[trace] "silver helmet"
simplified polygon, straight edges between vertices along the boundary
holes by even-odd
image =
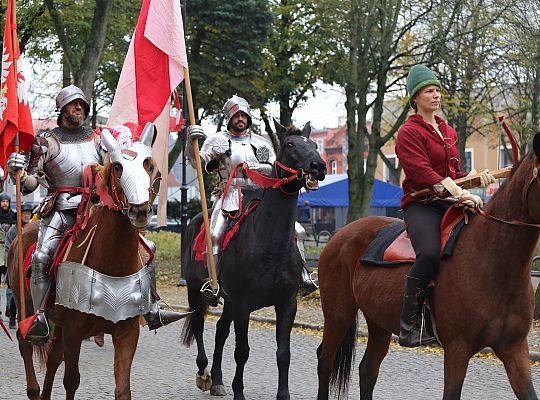
[[[252,126],[252,116],[250,107],[248,102],[244,98],[234,95],[226,101],[223,107],[223,111],[225,118],[226,125],[229,126],[230,119],[234,116],[237,112],[242,111],[248,115],[248,126]]]
[[[90,105],[88,100],[84,93],[81,89],[74,85],[69,85],[61,90],[58,94],[56,98],[56,103],[57,111],[61,111],[64,106],[73,101],[77,99],[82,100],[85,104],[85,118],[89,115],[90,109]],[[60,124],[61,120],[59,115],[57,123]]]

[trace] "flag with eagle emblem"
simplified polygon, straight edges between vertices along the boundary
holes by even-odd
[[[29,150],[34,138],[34,133],[30,108],[28,100],[28,84],[22,72],[18,39],[16,31],[16,22],[13,17],[13,0],[8,0],[6,15],[2,56],[2,65],[0,91],[0,166],[6,170],[7,159],[14,150],[14,141],[18,130],[20,150],[25,151]]]

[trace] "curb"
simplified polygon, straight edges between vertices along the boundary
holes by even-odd
[[[293,327],[298,328],[311,330],[318,331],[323,331],[323,325],[301,322],[301,321],[293,323]],[[252,315],[250,315],[250,320],[258,322],[267,323],[275,325],[276,323],[274,318]],[[533,351],[529,351],[529,357],[530,361],[535,362],[540,362],[540,352]],[[190,311],[190,306],[170,304],[171,308],[183,311]],[[209,309],[207,313],[216,316],[221,316],[221,311],[213,309]],[[368,338],[368,332],[359,329],[356,333],[360,337]],[[495,355],[492,349],[487,347],[482,350],[478,353],[486,354],[490,354]],[[392,335],[392,340],[397,342],[398,338],[396,335]]]

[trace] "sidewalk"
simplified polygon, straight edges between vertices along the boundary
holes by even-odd
[[[298,298],[298,308],[295,323],[295,327],[319,331],[323,331],[324,319],[317,292],[305,298]],[[188,304],[186,287],[164,287],[158,289],[160,295],[170,306],[187,309]],[[528,339],[531,361],[540,362],[540,323],[536,320],[528,334]],[[275,316],[273,307],[268,307],[253,312],[250,318],[263,322],[275,323]],[[360,336],[367,336],[367,325],[361,312],[358,315],[358,328]],[[211,314],[221,314],[222,306],[215,308],[210,308]]]

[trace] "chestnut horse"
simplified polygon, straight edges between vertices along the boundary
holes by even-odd
[[[84,229],[77,232],[65,261],[81,262],[85,257],[84,253],[89,249],[84,264],[98,272],[114,277],[124,277],[139,272],[142,264],[139,251],[140,231],[147,226],[151,212],[149,201],[152,175],[155,167],[151,155],[152,134],[143,132],[140,142],[127,149],[127,158],[133,158],[138,150],[140,157],[124,170],[120,149],[109,132],[102,132],[102,139],[111,157],[115,151],[117,155],[113,162],[107,161],[102,173],[101,200],[108,194],[106,205],[95,206]],[[115,399],[131,399],[130,373],[139,335],[139,316],[134,316],[114,323],[101,317],[54,304],[54,295],[50,294],[46,310],[48,320],[54,322],[54,330],[46,347],[33,346],[17,332],[20,353],[24,361],[27,385],[27,394],[30,399],[50,399],[55,374],[61,362],[65,361],[64,387],[66,391],[66,399],[73,399],[80,382],[79,359],[81,344],[84,339],[104,332],[112,335],[114,349]],[[26,318],[34,314],[30,292],[27,287],[22,297],[19,291],[19,278],[16,245],[15,241],[8,252],[8,268],[12,287],[19,312],[21,299],[26,303]],[[32,353],[36,348],[47,368],[41,396],[32,361]],[[25,255],[30,245],[36,241],[39,223],[35,222],[27,225],[23,231],[22,241]],[[146,201],[140,203],[133,203],[133,191],[138,191]],[[91,244],[85,244],[95,231]],[[134,170],[138,179],[133,181]]]
[[[222,255],[220,261],[220,283],[224,300],[223,312],[217,324],[211,378],[206,368],[208,364],[203,341],[204,317],[208,309],[199,290],[209,275],[200,261],[195,261],[192,249],[193,240],[201,225],[201,217],[192,219],[188,227],[188,232],[182,248],[182,266],[186,272],[189,304],[194,313],[189,316],[184,327],[184,343],[189,345],[195,338],[198,347],[197,364],[197,385],[202,391],[210,389],[212,395],[226,395],[222,377],[221,361],[223,349],[230,330],[230,324],[234,321],[236,341],[235,353],[236,371],[232,385],[235,400],[244,399],[243,371],[249,356],[248,334],[249,316],[252,311],[269,306],[274,306],[276,317],[277,362],[279,373],[277,399],[289,399],[288,374],[290,359],[290,335],[297,309],[296,296],[301,278],[302,262],[293,234],[297,211],[297,196],[302,187],[314,188],[316,182],[324,179],[326,171],[325,164],[316,149],[316,144],[308,138],[312,130],[307,122],[302,131],[293,127],[286,129],[275,121],[276,129],[281,144],[271,178],[275,182],[280,181],[274,187],[265,189],[260,205],[241,222],[239,229]]]
[[[458,237],[452,257],[442,260],[429,301],[435,319],[438,337],[444,349],[444,400],[460,399],[464,380],[470,358],[485,347],[491,347],[504,364],[513,391],[519,399],[538,399],[532,384],[527,337],[532,322],[534,299],[530,273],[531,259],[539,238],[540,208],[540,133],[534,137],[532,151],[514,166],[511,177],[505,181],[484,209],[489,218],[478,215],[470,219]],[[330,386],[339,397],[347,392],[355,346],[357,314],[359,309],[363,312],[368,326],[369,336],[366,349],[359,366],[360,399],[371,399],[381,363],[388,351],[392,333],[399,334],[405,277],[412,265],[408,264],[395,268],[384,268],[363,264],[359,260],[369,244],[381,229],[395,220],[383,217],[366,217],[353,222],[340,229],[327,244],[320,257],[319,272],[321,301],[324,314],[324,330],[322,343],[317,350],[319,383],[318,400],[328,399]]]

